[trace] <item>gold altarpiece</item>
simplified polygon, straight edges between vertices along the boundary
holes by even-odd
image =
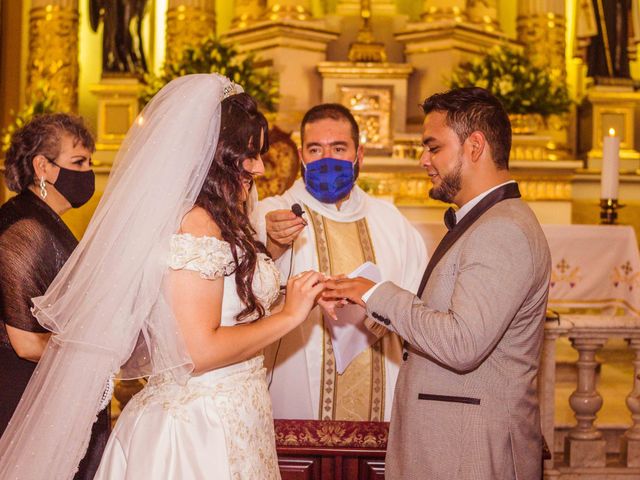
[[[408,167],[419,154],[420,111],[418,106],[426,95],[446,88],[448,72],[461,62],[478,57],[494,45],[508,45],[524,49],[536,63],[551,67],[553,76],[569,83],[576,98],[592,102],[591,115],[587,123],[588,109],[551,119],[531,133],[515,129],[512,165],[515,176],[533,186],[526,195],[539,206],[549,202],[552,221],[571,222],[576,199],[597,198],[601,134],[608,121],[622,123],[625,136],[622,153],[623,195],[636,180],[640,155],[637,150],[638,127],[634,119],[638,103],[634,93],[590,88],[580,61],[573,58],[573,51],[583,47],[584,39],[576,37],[577,24],[582,25],[577,2],[562,0],[445,0],[425,0],[418,2],[383,0],[339,0],[328,10],[327,4],[318,0],[237,0],[233,5],[217,0],[170,0],[148,2],[146,22],[152,68],[158,69],[163,59],[175,58],[181,47],[214,32],[244,52],[254,52],[278,74],[280,103],[274,123],[284,131],[296,133],[299,120],[308,106],[327,100],[344,102],[368,111],[359,113],[370,151],[361,176],[362,185],[375,194],[388,196],[401,205],[427,208],[426,213],[437,207],[424,197],[425,189],[414,187],[422,172],[416,166]],[[96,126],[99,147],[96,157],[106,174],[124,133],[137,114],[137,83],[132,77],[104,76],[98,83],[86,84],[79,75],[78,46],[92,43],[80,19],[87,15],[87,3],[76,0],[24,0],[29,48],[23,48],[25,87],[28,92],[44,81],[59,94],[65,109],[78,112],[78,99],[88,89],[95,98],[89,121]],[[373,67],[350,56],[349,45],[361,43],[361,53],[371,46]],[[635,195],[631,194],[626,212],[635,224]],[[384,51],[388,58],[375,60],[376,51]],[[86,115],[87,109],[81,102],[79,110]],[[81,233],[83,226],[73,229]]]
[[[67,111],[77,111],[77,93],[79,72],[78,55],[78,24],[79,20],[78,9],[78,0],[33,0],[29,12],[29,33],[26,94],[27,98],[35,90],[45,85],[54,92],[58,98],[60,108]]]

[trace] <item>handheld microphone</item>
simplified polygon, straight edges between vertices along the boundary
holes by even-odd
[[[295,203],[291,206],[291,210],[296,216],[301,217],[305,212],[300,205],[301,204]]]

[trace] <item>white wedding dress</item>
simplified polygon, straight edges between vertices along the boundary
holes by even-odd
[[[134,480],[157,479],[185,480],[208,479],[223,480],[230,479],[263,480],[280,478],[277,462],[271,403],[267,388],[262,355],[249,360],[191,377],[185,386],[176,383],[170,374],[153,376],[143,390],[131,399],[121,414],[111,435],[95,479],[100,480]],[[203,278],[212,279],[224,276],[224,291],[221,326],[236,326],[235,317],[244,307],[236,292],[233,260],[229,244],[213,237],[194,237],[188,234],[179,234],[172,237],[170,268],[198,271]],[[277,297],[279,289],[279,273],[269,258],[260,253],[252,286],[256,297],[267,309]]]

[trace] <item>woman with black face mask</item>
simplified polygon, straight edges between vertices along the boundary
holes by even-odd
[[[50,333],[40,325],[31,313],[31,298],[43,295],[78,243],[75,237],[59,216],[68,210],[81,206],[89,200],[94,193],[95,179],[91,164],[91,157],[95,147],[94,140],[80,118],[62,114],[40,115],[14,133],[5,160],[5,178],[7,187],[18,194],[0,208],[0,435],[4,432],[47,344]],[[93,478],[109,433],[109,412],[104,409],[94,427],[90,448],[75,478]]]

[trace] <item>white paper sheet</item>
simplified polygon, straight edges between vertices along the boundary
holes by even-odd
[[[351,362],[357,355],[376,342],[378,338],[367,329],[363,322],[366,315],[365,309],[359,305],[349,304],[336,309],[337,320],[333,319],[323,310],[324,321],[330,334],[336,362],[336,368],[339,374],[343,373]],[[365,262],[346,276],[353,278],[361,276],[377,283],[381,282],[381,274],[379,268],[373,262]]]

